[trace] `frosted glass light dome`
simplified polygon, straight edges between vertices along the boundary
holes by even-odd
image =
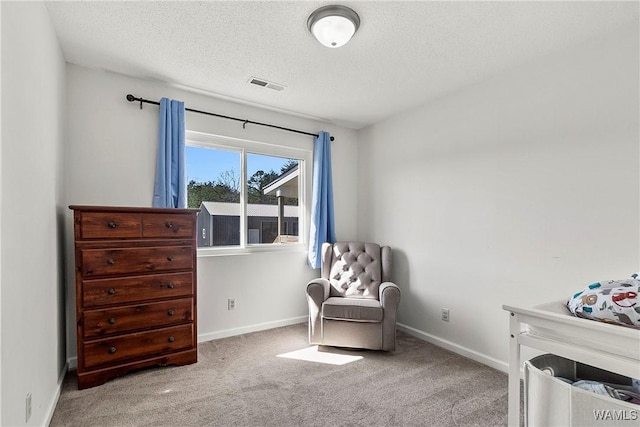
[[[320,43],[329,48],[336,48],[345,45],[353,36],[359,27],[360,21],[359,16],[351,9],[343,6],[333,5],[323,7],[315,11],[309,16],[308,23],[309,30]]]

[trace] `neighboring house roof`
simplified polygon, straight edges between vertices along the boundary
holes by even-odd
[[[272,182],[265,186],[263,193],[266,195],[276,195],[276,193],[279,189],[281,193],[280,195],[286,197],[298,197],[299,168],[298,164],[288,171],[282,174]]]
[[[202,211],[207,211],[209,215],[224,216],[240,216],[240,203],[214,202],[202,202],[200,207]],[[247,204],[247,212],[248,216],[278,217],[277,205],[255,204]],[[294,206],[284,205],[284,217],[298,217],[299,206]]]
[[[240,212],[240,207],[239,203],[210,202],[206,201],[201,203],[200,207],[202,211],[206,211],[210,215],[218,215],[239,216]]]

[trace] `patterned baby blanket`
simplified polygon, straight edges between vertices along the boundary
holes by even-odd
[[[576,316],[593,320],[635,328],[640,328],[640,301],[638,297],[640,293],[640,282],[638,274],[633,274],[630,279],[604,281],[593,283],[571,297],[567,303],[568,309]]]

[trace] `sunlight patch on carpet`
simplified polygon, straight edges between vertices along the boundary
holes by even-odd
[[[278,355],[277,357],[307,361],[327,364],[336,365],[342,365],[363,359],[363,357],[334,352],[324,351],[319,351],[317,346],[310,347],[295,351]]]

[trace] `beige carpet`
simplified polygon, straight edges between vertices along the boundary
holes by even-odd
[[[338,358],[331,363],[344,363],[350,357],[356,360],[340,365],[298,359],[278,356],[299,350],[308,349],[306,325],[301,324],[203,343],[199,345],[199,363],[190,366],[155,368],[135,372],[90,389],[78,391],[74,371],[67,376],[50,426],[437,426],[498,426],[507,424],[507,375],[403,333],[399,332],[396,353],[336,349],[322,346],[319,351],[306,351],[306,357]]]

